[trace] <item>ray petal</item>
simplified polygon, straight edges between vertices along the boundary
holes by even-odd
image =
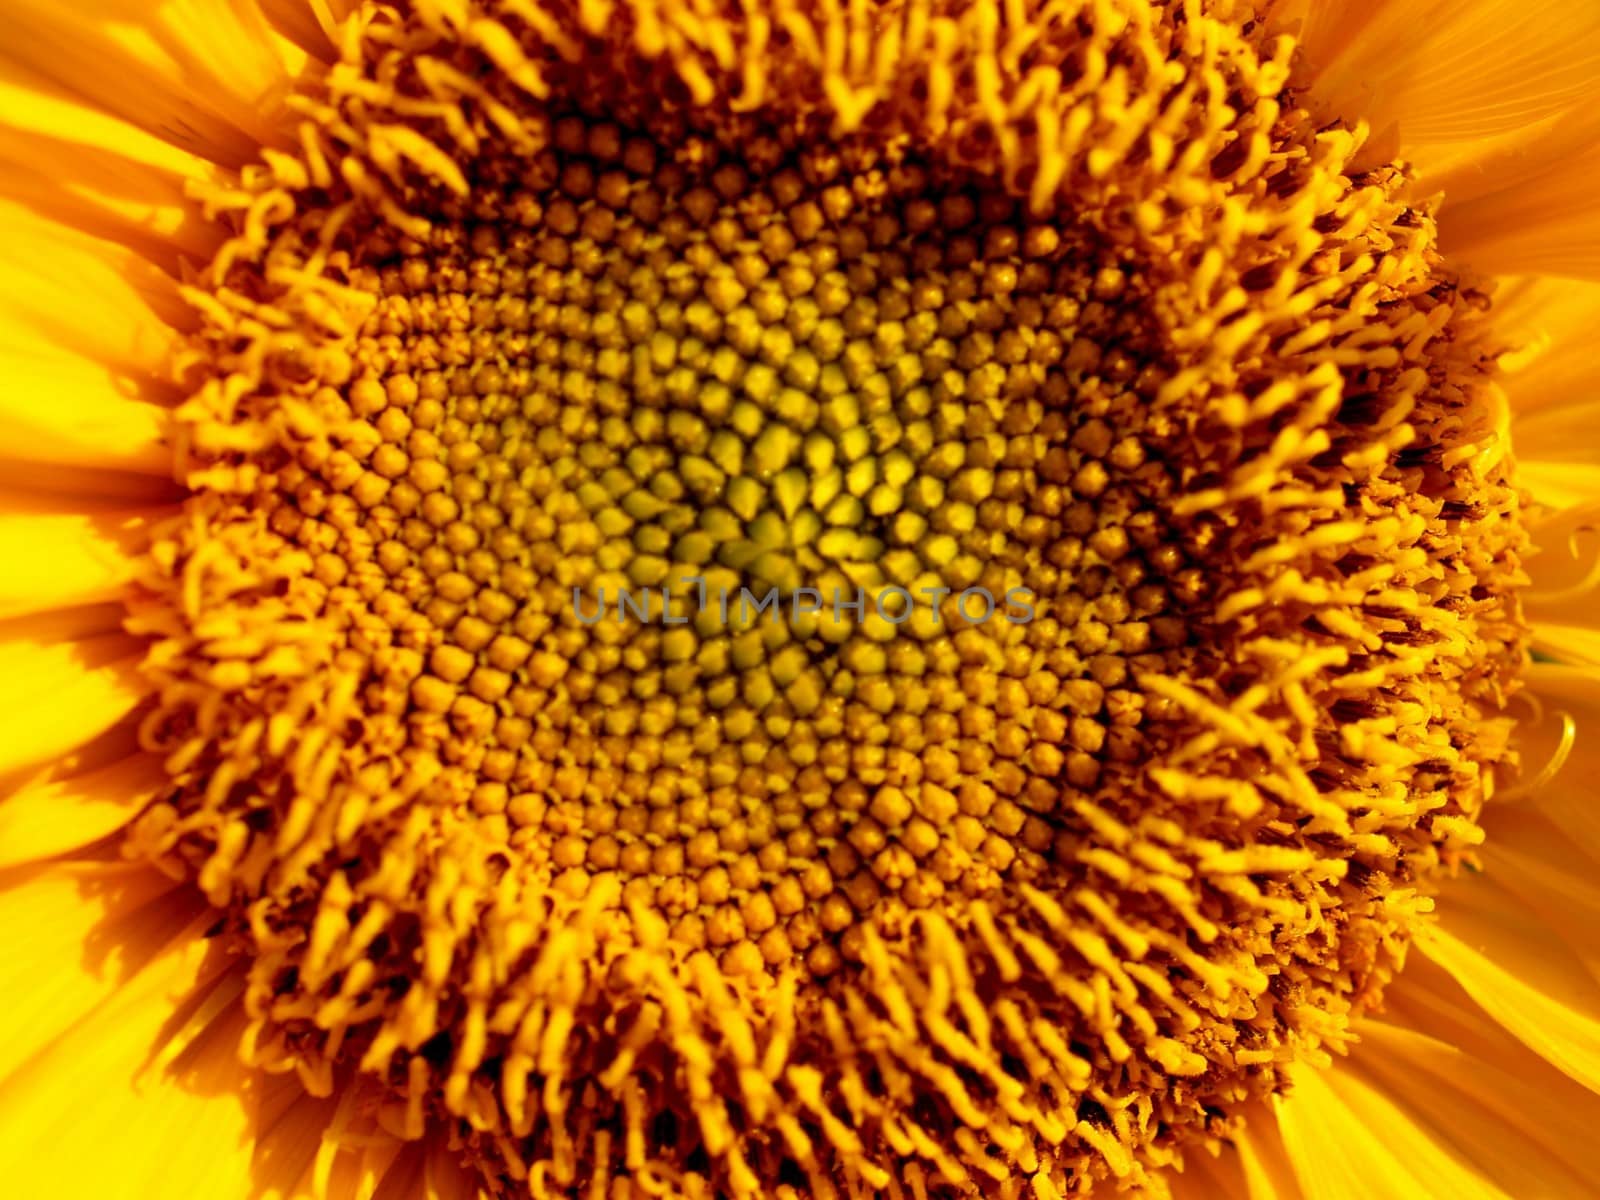
[[[1290,1072],[1291,1090],[1273,1101],[1283,1141],[1306,1200],[1391,1200],[1398,1196],[1449,1196],[1463,1200],[1513,1200],[1460,1154],[1431,1133],[1390,1096],[1347,1070],[1319,1070],[1300,1064]]]
[[[5,574],[0,579],[0,619],[26,614],[117,599],[133,575],[137,552],[137,516],[114,515],[109,517],[76,514],[0,513],[0,561],[6,564]]]
[[[1426,177],[1435,164],[1460,157],[1460,148],[1534,126],[1600,93],[1600,9],[1585,0],[1556,0],[1534,7],[1511,0],[1481,0],[1468,4],[1450,0],[1420,0],[1402,5],[1375,0],[1298,0],[1287,7],[1286,18],[1299,17],[1312,102],[1324,115],[1366,120],[1377,131],[1393,130],[1401,156],[1421,166]]]
[[[81,746],[130,713],[149,692],[149,686],[137,669],[140,652],[139,644],[122,633],[108,633],[86,639],[45,642],[24,639],[0,644],[0,723],[7,733],[0,745],[0,776],[56,760]]]
[[[240,1066],[236,1051],[244,1022],[235,1002],[232,1014],[211,1018],[206,1002],[218,996],[217,957],[198,936],[181,939],[150,961],[143,970],[0,1085],[0,1172],[21,1195],[59,1194],[64,1170],[74,1194],[89,1196],[189,1196],[220,1200],[245,1200],[256,1191],[250,1171],[254,1141],[253,1087],[259,1082]],[[182,1014],[198,1002],[199,1012],[185,1021]]]
[[[81,849],[124,827],[167,781],[155,756],[136,754],[98,768],[60,778],[44,777],[30,782],[0,801],[0,869],[33,862]]]
[[[143,378],[158,374],[166,366],[176,343],[174,329],[188,322],[189,313],[172,278],[126,247],[42,218],[12,200],[0,201],[0,269],[7,281],[0,295],[0,352],[8,359],[25,360],[64,352],[78,356],[110,373],[130,374]]]
[[[1600,281],[1600,208],[1594,204],[1594,181],[1600,171],[1600,105],[1585,104],[1538,128],[1533,135],[1497,144],[1491,153],[1429,180],[1431,186],[1441,187],[1446,198],[1439,215],[1441,248],[1480,271],[1507,274],[1534,274]]]
[[[8,33],[2,64],[42,74],[100,108],[199,156],[237,166],[253,157],[256,146],[273,143],[282,136],[275,118],[294,71],[304,63],[304,53],[272,29],[253,0],[166,0],[155,7],[140,0],[88,0],[68,5],[46,0],[16,0],[7,9]]]
[[[0,927],[7,929],[7,950],[0,958],[0,983],[7,1001],[0,1008],[0,1079],[4,1079],[35,1055],[41,1053],[166,949],[204,911],[200,897],[163,873],[142,864],[67,861],[0,874]]]
[[[1417,948],[1449,972],[1487,1013],[1546,1060],[1593,1091],[1600,1091],[1600,982],[1581,953],[1538,916],[1534,909],[1487,873],[1451,890],[1439,900],[1440,924],[1418,930]],[[1574,921],[1593,921],[1599,913],[1573,914]]]
[[[39,213],[78,229],[136,249],[176,276],[184,255],[196,262],[208,259],[222,239],[223,229],[203,219],[199,204],[186,194],[186,188],[215,174],[212,164],[114,116],[93,110],[55,83],[20,69],[0,76],[0,109],[7,117],[0,125],[0,191]]]

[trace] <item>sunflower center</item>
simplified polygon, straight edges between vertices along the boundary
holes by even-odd
[[[749,52],[799,97],[762,106],[684,65],[640,67],[645,24],[550,69],[531,103],[510,54],[535,34],[405,25],[418,77],[395,83],[386,25],[351,41],[355,84],[303,134],[314,148],[218,199],[245,215],[202,291],[179,428],[192,499],[151,551],[151,593],[136,609],[162,696],[143,733],[165,756],[174,791],[138,823],[134,851],[185,862],[251,960],[252,1054],[325,1092],[354,1071],[387,1090],[390,1127],[413,1137],[441,1121],[496,1182],[577,1195],[594,1178],[740,1197],[891,1187],[966,1197],[1023,1177],[1045,1198],[1113,1176],[1135,1184],[1342,1030],[1395,970],[1432,878],[1477,839],[1474,819],[1504,747],[1503,703],[1522,637],[1512,588],[1521,533],[1500,453],[1475,312],[1392,171],[1349,177],[1350,138],[1311,131],[1243,30],[1207,24],[1226,54],[1136,4],[1146,20],[1078,32],[1053,54],[1083,74],[1147,71],[1168,115],[1096,108],[1079,151],[1023,144],[968,74],[889,95],[876,128],[836,137],[791,43]],[[937,137],[894,111],[923,112],[956,86],[972,119]],[[1215,76],[1208,100],[1184,89],[1190,70]]]
[[[415,678],[362,704],[367,721],[391,724],[393,741],[442,764],[429,790],[473,811],[528,864],[581,895],[594,872],[619,872],[625,892],[669,915],[679,945],[712,948],[735,973],[780,966],[798,950],[816,975],[838,968],[837,934],[887,907],[896,914],[1049,872],[1063,788],[1093,787],[1104,759],[1132,760],[1142,737],[1128,659],[1165,671],[1193,656],[1174,604],[1201,591],[1181,536],[1167,531],[1158,501],[1173,489],[1168,470],[1147,458],[1133,397],[1075,403],[1063,363],[1102,356],[1128,283],[1085,239],[1023,218],[1004,194],[951,188],[912,162],[847,174],[834,154],[811,154],[760,179],[734,160],[656,166],[656,146],[576,119],[556,124],[558,146],[501,183],[475,181],[470,209],[351,268],[351,283],[377,299],[356,340],[368,369],[348,390],[350,415],[326,464],[270,498],[272,527],[317,557],[313,575],[353,626],[375,612],[414,653]]]

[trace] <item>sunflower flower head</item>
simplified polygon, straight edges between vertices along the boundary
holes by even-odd
[[[258,153],[190,188],[227,236],[187,273],[168,432],[184,494],[142,545],[126,628],[147,641],[138,743],[162,782],[126,833],[124,854],[194,883],[239,974],[243,1060],[319,1096],[364,1105],[393,1139],[443,1138],[488,1195],[610,1199],[1166,1195],[1165,1170],[1233,1135],[1246,1105],[1282,1093],[1296,1064],[1325,1065],[1380,1002],[1447,877],[1473,857],[1496,778],[1515,768],[1510,710],[1525,658],[1526,504],[1513,475],[1488,283],[1440,255],[1435,204],[1359,118],[1333,120],[1290,82],[1298,43],[1246,2],[830,5],[411,0],[293,27],[328,56],[278,99]]]

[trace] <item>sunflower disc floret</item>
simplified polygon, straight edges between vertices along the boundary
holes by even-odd
[[[1107,1180],[1143,1188],[1187,1146],[1221,1137],[1239,1103],[1277,1088],[1284,1065],[1342,1044],[1351,1017],[1375,1004],[1440,871],[1470,849],[1493,768],[1507,758],[1504,707],[1523,633],[1513,594],[1522,539],[1475,292],[1438,258],[1431,213],[1404,202],[1399,168],[1353,173],[1358,134],[1314,126],[1286,88],[1290,54],[1225,5],[1109,0],[1011,29],[998,6],[856,8],[829,20],[758,6],[713,16],[674,5],[400,4],[351,20],[340,64],[296,97],[297,143],[205,197],[238,233],[188,292],[200,319],[179,368],[185,508],[156,538],[136,616],[161,698],[140,732],[173,784],[137,824],[129,850],[191,871],[249,963],[247,1054],[326,1095],[358,1076],[381,1086],[392,1133],[445,1129],[497,1194],[547,1196],[1071,1196]],[[658,619],[586,619],[574,598],[650,587],[678,597]],[[795,593],[886,589],[933,597],[902,611],[801,610]],[[1031,595],[1032,619],[971,621],[960,591]],[[693,605],[696,588],[779,594],[775,615]]]

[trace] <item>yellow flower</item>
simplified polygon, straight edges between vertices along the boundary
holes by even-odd
[[[1595,369],[1586,337],[1600,294],[1600,13],[1590,0],[1178,0],[772,1],[7,0],[0,136],[5,390],[0,401],[0,922],[0,1168],[20,1191],[105,1197],[1034,1197],[1575,1197],[1593,1194],[1600,1085],[1600,830],[1588,809],[1600,712]]]

